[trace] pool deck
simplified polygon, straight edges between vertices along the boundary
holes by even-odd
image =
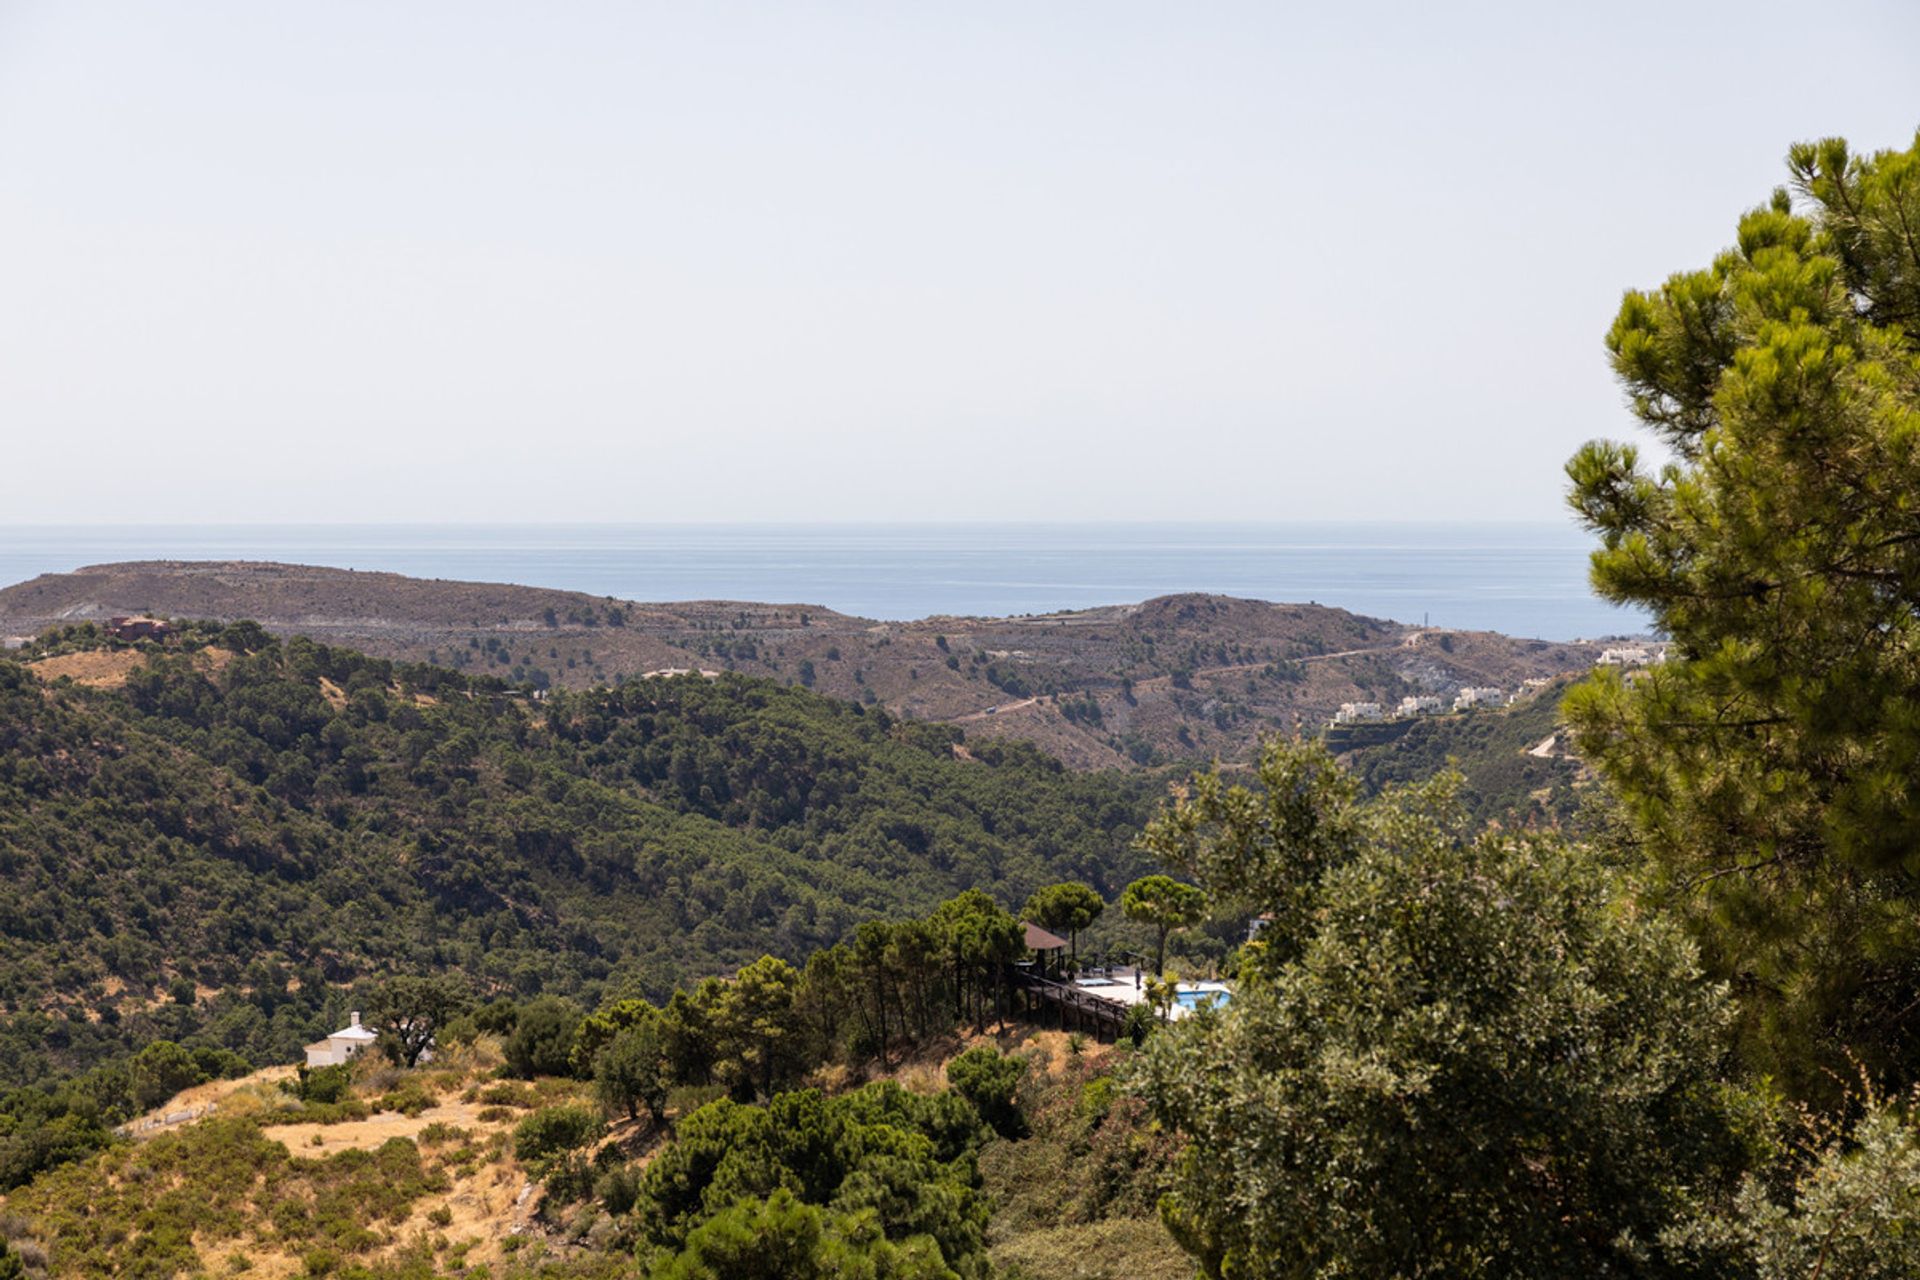
[[[1069,984],[1086,994],[1124,1006],[1147,1003],[1144,974],[1136,968],[1117,966],[1109,970],[1092,970],[1076,976]],[[1211,993],[1216,992],[1231,996],[1231,984],[1216,979],[1180,983],[1181,992]],[[1192,1011],[1190,1006],[1176,1001],[1169,1013],[1170,1020],[1178,1020]]]

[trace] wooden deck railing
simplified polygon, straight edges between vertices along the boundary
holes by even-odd
[[[1032,1014],[1034,1002],[1051,1007],[1049,1011],[1058,1015],[1062,1029],[1067,1029],[1071,1021],[1074,1029],[1089,1029],[1104,1037],[1117,1037],[1124,1029],[1129,1005],[1096,994],[1075,984],[1060,982],[1014,966],[1009,975],[1010,986],[1023,993],[1028,1001],[1028,1012]]]

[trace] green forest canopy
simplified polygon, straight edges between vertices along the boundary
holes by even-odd
[[[352,982],[388,972],[458,971],[483,990],[575,993],[591,1004],[607,989],[653,996],[771,952],[796,961],[849,935],[860,920],[918,913],[965,887],[1014,903],[1055,880],[1084,880],[1109,897],[1148,864],[1130,845],[1152,803],[1152,781],[1073,773],[1031,748],[989,742],[956,759],[952,731],[753,679],[680,677],[531,701],[493,683],[294,640],[280,643],[245,623],[146,646],[146,662],[119,691],[42,685],[25,664],[46,652],[107,643],[86,631],[57,636],[0,662],[0,1006],[6,1013],[0,1084],[42,1080],[160,1037],[227,1047],[258,1061],[290,1061],[305,1041],[343,1021]]]

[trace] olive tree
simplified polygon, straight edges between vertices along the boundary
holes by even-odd
[[[1821,1132],[1822,1120],[1800,1141],[1786,1177],[1777,1170],[1743,1180],[1731,1204],[1668,1231],[1664,1242],[1707,1275],[1734,1275],[1746,1280],[1806,1280],[1823,1276],[1853,1280],[1903,1280],[1920,1274],[1920,1134],[1910,1097],[1898,1105],[1879,1098],[1868,1099],[1857,1121],[1845,1132]]]
[[[372,1002],[372,1019],[380,1034],[380,1047],[395,1064],[411,1068],[430,1050],[440,1029],[467,1007],[468,993],[455,978],[440,976],[396,975],[381,985]]]
[[[629,1119],[636,1119],[643,1105],[656,1128],[664,1121],[666,1105],[673,1081],[658,1013],[623,1029],[596,1056],[592,1072],[598,1099],[609,1115],[625,1114]]]
[[[1231,1005],[1175,1022],[1147,1043],[1135,1083],[1162,1122],[1184,1134],[1188,1146],[1163,1217],[1209,1277],[1672,1275],[1658,1240],[1698,1196],[1738,1175],[1742,1115],[1716,1074],[1728,1015],[1725,989],[1702,976],[1694,945],[1678,925],[1644,913],[1601,863],[1557,838],[1468,834],[1440,788],[1360,802],[1320,747],[1273,743],[1262,756],[1260,792],[1211,779],[1192,790],[1212,819],[1190,809],[1169,819],[1215,835],[1190,849],[1233,895],[1277,909],[1271,939],[1245,965]]]

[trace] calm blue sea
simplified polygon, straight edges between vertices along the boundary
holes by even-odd
[[[1553,639],[1639,632],[1645,621],[1595,599],[1585,581],[1590,539],[1568,524],[1273,524],[344,525],[0,526],[0,585],[96,563],[141,559],[260,559],[402,573],[421,577],[523,583],[644,601],[727,599],[816,604],[875,619],[907,619],[937,614],[1006,615],[1127,602],[1178,591],[1207,591],[1286,602],[1319,602],[1374,616]]]

